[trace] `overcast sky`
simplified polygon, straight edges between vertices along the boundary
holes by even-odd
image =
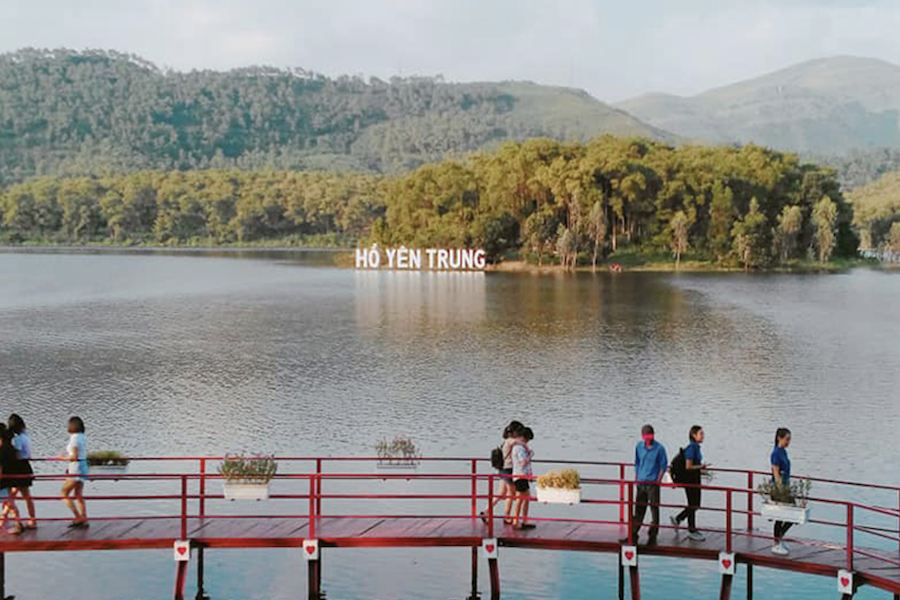
[[[617,101],[652,90],[688,95],[812,58],[841,54],[876,57],[900,64],[900,0],[440,0],[4,0],[0,7],[0,51],[10,51],[22,47],[106,48],[135,53],[159,65],[182,70],[201,68],[224,69],[255,64],[305,68],[330,75],[361,74],[386,78],[396,74],[442,75],[453,81],[520,79],[585,88],[604,101]]]

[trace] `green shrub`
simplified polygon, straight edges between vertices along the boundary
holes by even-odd
[[[273,455],[255,454],[251,456],[239,455],[227,455],[219,467],[219,473],[229,482],[263,484],[270,482],[274,477],[277,471],[277,463]]]
[[[552,471],[538,477],[537,481],[537,485],[542,488],[547,488],[568,489],[573,490],[580,489],[580,475],[578,471],[573,469],[565,469],[561,471]]]
[[[127,466],[130,461],[127,457],[120,453],[115,451],[98,451],[88,453],[87,459],[89,466]]]

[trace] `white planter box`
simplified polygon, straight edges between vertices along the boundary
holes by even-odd
[[[537,486],[537,495],[538,501],[543,503],[564,504],[572,505],[581,503],[582,493],[580,489],[545,488]]]
[[[268,499],[269,495],[269,483],[252,483],[234,482],[226,481],[224,485],[224,495],[227,500],[261,500]]]
[[[128,472],[128,465],[89,465],[89,473],[98,475],[115,474],[124,474]]]
[[[763,502],[761,509],[761,516],[770,521],[781,521],[796,524],[804,524],[809,521],[810,511],[809,507],[800,507],[795,505],[767,502]]]

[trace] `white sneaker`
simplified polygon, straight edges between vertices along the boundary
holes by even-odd
[[[783,542],[781,542],[781,546],[789,553],[791,552],[791,548],[790,547],[787,543]]]
[[[669,517],[671,525],[675,528],[676,532],[680,529],[680,524],[677,519],[673,516]]]
[[[693,532],[689,532],[688,535],[689,538],[694,541],[702,542],[706,540],[705,536],[700,532],[699,531],[695,531]]]
[[[789,549],[782,544],[778,543],[771,548],[771,552],[776,555],[782,556],[786,556],[790,554]]]

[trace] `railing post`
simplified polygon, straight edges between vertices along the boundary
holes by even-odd
[[[317,484],[316,487],[317,493],[316,510],[316,514],[321,515],[322,511],[322,480],[321,476],[322,472],[323,459],[319,458],[316,461]]]
[[[315,539],[316,529],[316,502],[317,494],[316,496],[317,476],[311,474],[309,484],[309,532],[309,539]]]
[[[747,484],[748,488],[747,499],[747,530],[752,532],[754,521],[754,476],[753,472],[748,472],[748,479]]]
[[[186,475],[182,475],[181,480],[181,540],[187,540],[187,511],[188,489],[188,481]]]
[[[898,490],[898,544],[900,544],[900,490]],[[898,553],[900,553],[900,546],[898,546]]]
[[[619,489],[620,492],[619,497],[619,517],[620,523],[625,523],[626,519],[625,514],[625,477],[626,469],[625,464],[619,464],[619,482],[620,480]]]
[[[629,545],[633,545],[637,542],[634,538],[634,526],[633,522],[634,516],[634,482],[628,482],[628,513],[627,517],[628,533],[628,541]]]
[[[478,512],[477,505],[477,459],[471,459],[471,516],[473,519],[477,517]]]
[[[728,489],[726,492],[726,552],[732,553],[732,519],[733,515],[732,504],[732,490]]]
[[[205,503],[206,481],[206,459],[201,457],[199,472],[200,470],[199,493],[199,516],[202,520],[205,516]]]
[[[494,475],[490,474],[488,477],[488,483],[489,487],[488,492],[488,508],[487,512],[488,528],[488,532],[487,537],[491,540],[494,536]]]
[[[854,521],[854,505],[851,503],[847,503],[847,553],[846,570],[853,572],[854,552],[854,532],[855,528]]]

